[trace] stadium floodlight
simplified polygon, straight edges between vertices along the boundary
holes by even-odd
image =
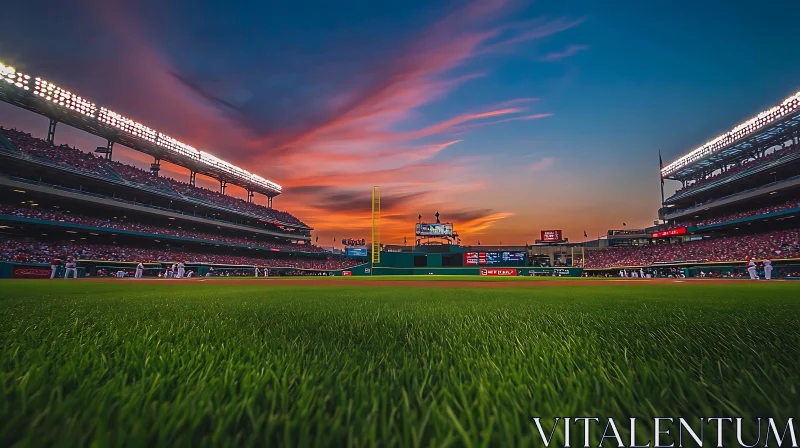
[[[281,193],[281,186],[253,174],[245,170],[157,131],[104,107],[98,108],[96,104],[83,97],[74,94],[41,77],[35,77],[19,72],[13,67],[0,62],[0,83],[18,88],[29,90],[33,89],[32,94],[56,106],[65,108],[87,116],[95,118],[101,123],[135,137],[140,138],[170,151],[192,158],[212,167],[216,170],[229,176],[231,181],[237,180],[263,188],[277,193]]]
[[[36,77],[34,85],[34,94],[44,98],[56,105],[70,109],[79,111],[85,115],[94,116],[97,109],[95,104],[80,97],[41,78]]]
[[[800,105],[800,92],[798,92],[787,98],[780,104],[760,113],[756,116],[745,122],[738,125],[728,132],[717,137],[671,163],[661,170],[661,174],[662,178],[670,175],[682,168],[706,156],[719,151],[723,149],[732,143],[746,136],[760,128],[796,111]]]
[[[26,90],[29,90],[30,76],[20,72],[17,72],[15,68],[4,64],[0,61],[0,81],[5,81],[10,86],[12,86]]]

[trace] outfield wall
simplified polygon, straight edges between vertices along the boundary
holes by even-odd
[[[573,277],[580,277],[583,270],[582,268],[518,267],[490,267],[442,268],[430,267],[410,268],[377,266],[371,269],[372,275],[385,275],[389,276],[400,275],[451,275],[474,276],[499,277],[534,276],[550,276]],[[363,275],[354,273],[350,275]]]

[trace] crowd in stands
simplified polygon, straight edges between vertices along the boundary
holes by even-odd
[[[761,164],[765,164],[785,155],[794,152],[800,149],[799,145],[789,145],[791,146],[782,147],[763,157],[746,161],[740,165],[729,169],[727,171],[718,173],[703,179],[699,180],[676,191],[675,194],[681,193],[691,189],[705,185],[716,179],[723,177],[731,176],[738,173]]]
[[[363,263],[348,259],[335,259],[331,257],[320,259],[280,258],[262,258],[238,255],[200,253],[180,251],[171,249],[145,249],[113,245],[85,243],[59,243],[32,241],[21,239],[4,239],[0,245],[0,261],[7,261],[29,263],[50,263],[52,259],[66,260],[69,256],[79,260],[96,260],[130,262],[175,262],[249,266],[256,266],[272,268],[284,268],[330,270],[344,269]]]
[[[750,235],[744,235],[721,238],[712,238],[676,244],[663,243],[621,248],[612,248],[586,251],[584,263],[586,268],[606,268],[624,266],[649,266],[658,263],[688,261],[708,262],[739,261],[752,259],[800,258],[800,230],[793,229]]]
[[[300,226],[307,225],[289,213],[269,208],[237,198],[165,177],[156,177],[149,172],[133,166],[113,161],[64,145],[57,146],[20,131],[0,128],[4,135],[20,150],[35,157],[45,159],[60,166],[77,170],[101,177],[117,177],[132,183],[157,189],[174,196],[180,195],[242,213],[251,214],[270,221]]]
[[[120,218],[106,219],[98,218],[38,207],[34,208],[26,208],[0,204],[0,214],[26,218],[107,228],[186,238],[192,238],[210,241],[262,247],[277,248],[305,252],[325,252],[323,248],[309,244],[298,244],[267,242],[236,236],[228,236],[218,233],[201,232],[185,229],[132,222]]]
[[[677,224],[682,227],[697,226],[702,226],[714,224],[755,216],[764,215],[776,212],[800,207],[800,200],[791,200],[781,204],[750,210],[728,214],[722,216],[694,221],[682,221]]]

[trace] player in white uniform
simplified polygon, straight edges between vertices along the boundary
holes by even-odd
[[[756,266],[755,259],[751,259],[747,266],[747,270],[750,276],[751,281],[752,280],[756,280],[758,279]]]
[[[183,262],[180,262],[178,263],[177,278],[183,278],[184,276],[185,270],[185,266]]]
[[[144,267],[142,263],[140,262],[139,262],[136,267],[135,278],[142,278]]]
[[[771,260],[767,259],[765,259],[763,263],[763,266],[765,274],[765,279],[767,280],[771,280],[773,267],[772,266]]]
[[[76,264],[73,258],[74,257],[68,257],[67,261],[65,265],[66,269],[64,278],[66,279],[69,278],[69,275],[71,271],[73,275],[73,278],[77,278],[77,271]]]

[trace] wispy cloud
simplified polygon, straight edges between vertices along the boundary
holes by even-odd
[[[528,170],[534,172],[542,172],[551,169],[555,164],[555,159],[552,157],[545,157],[533,163],[528,166]]]
[[[590,47],[587,45],[580,45],[570,44],[563,50],[559,52],[552,52],[547,54],[541,58],[544,61],[556,61],[570,57],[580,52],[588,49]]]
[[[349,228],[353,236],[369,228],[369,220],[358,214],[371,184],[387,187],[388,213],[399,217],[436,202],[448,203],[445,196],[483,183],[479,162],[458,152],[473,130],[502,123],[541,119],[553,115],[530,110],[538,98],[499,98],[482,108],[456,111],[448,118],[433,119],[422,114],[426,107],[449,96],[466,84],[491,75],[483,56],[511,51],[524,43],[559,33],[580,24],[583,19],[555,18],[514,21],[514,12],[522,3],[518,0],[474,0],[409,38],[401,47],[362,63],[333,87],[329,86],[331,66],[327,63],[307,68],[326,89],[314,84],[298,86],[304,95],[284,98],[280,118],[259,110],[259,98],[270,98],[271,91],[257,91],[262,83],[248,83],[247,96],[235,95],[222,87],[254,75],[234,72],[207,79],[182,72],[179,65],[151,39],[128,5],[120,0],[89,0],[103,25],[113,23],[109,29],[121,43],[120,51],[129,54],[120,70],[120,83],[130,86],[117,100],[149,116],[161,131],[162,122],[173,136],[212,152],[267,178],[273,178],[286,187],[287,194],[277,199],[275,205],[296,213],[313,225],[332,229]],[[476,215],[464,220],[462,229],[481,233],[513,213],[493,210],[461,208]],[[399,235],[404,225],[389,218],[385,235]],[[570,46],[562,53],[582,51],[582,46]],[[545,57],[557,59],[556,53]],[[248,71],[258,73],[254,66]]]

